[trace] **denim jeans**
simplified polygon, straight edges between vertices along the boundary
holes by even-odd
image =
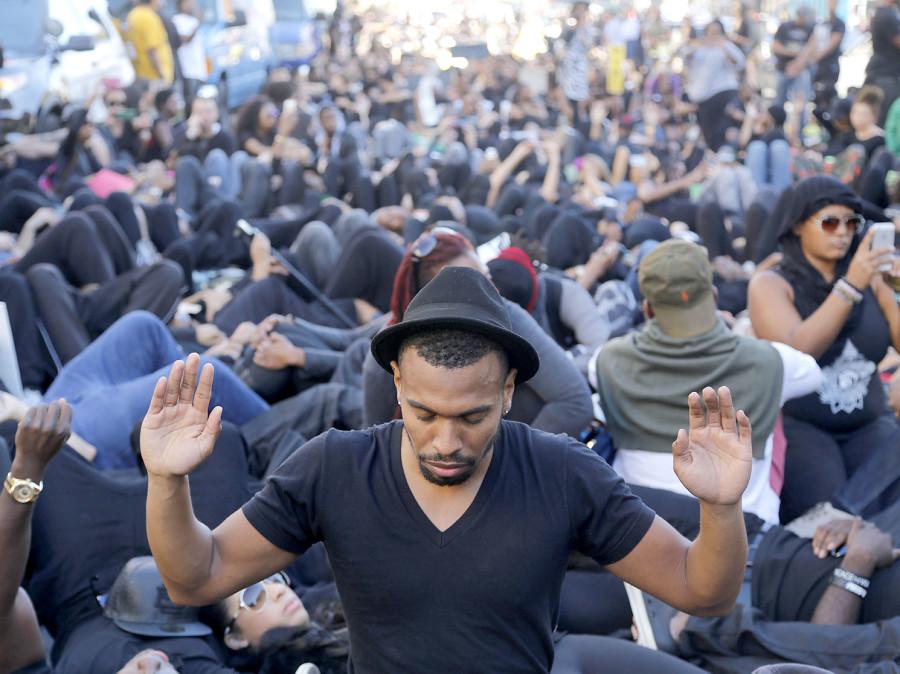
[[[772,185],[780,192],[790,186],[792,182],[790,149],[788,143],[783,140],[776,140],[768,144],[759,140],[750,143],[747,147],[746,165],[758,186]]]
[[[130,435],[135,426],[145,415],[157,380],[168,373],[172,363],[185,356],[164,323],[151,313],[139,311],[130,313],[119,320],[94,342],[63,368],[45,395],[47,401],[64,398],[73,406],[73,431],[95,446],[98,451],[94,464],[99,470],[134,466],[135,462],[130,443]],[[212,406],[222,405],[224,419],[238,425],[244,424],[268,409],[268,405],[237,378],[229,368],[216,359],[202,358],[203,363],[210,362],[215,366],[215,378],[212,395]]]

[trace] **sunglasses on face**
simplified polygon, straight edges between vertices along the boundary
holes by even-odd
[[[241,591],[239,595],[239,604],[238,611],[229,622],[225,629],[226,634],[231,631],[242,609],[246,609],[254,612],[262,609],[265,604],[268,597],[266,586],[270,584],[278,584],[290,586],[290,582],[284,574],[279,572],[259,582],[253,584]]]
[[[852,214],[843,218],[835,215],[828,215],[824,216],[817,221],[823,231],[829,234],[836,232],[840,224],[844,224],[848,232],[852,235],[865,224],[865,218],[858,214]]]

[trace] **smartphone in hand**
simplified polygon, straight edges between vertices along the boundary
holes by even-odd
[[[893,250],[895,247],[895,228],[892,222],[882,222],[871,225],[874,231],[870,249],[875,250],[888,249]],[[892,268],[892,264],[889,262],[880,267],[878,271],[889,272]]]

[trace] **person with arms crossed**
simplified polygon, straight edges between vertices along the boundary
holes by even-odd
[[[739,591],[748,549],[740,501],[751,471],[751,427],[746,414],[735,411],[727,387],[689,395],[689,431],[680,430],[673,444],[675,472],[701,505],[700,535],[691,543],[647,508],[601,458],[575,441],[503,420],[516,385],[534,375],[540,365],[533,347],[512,331],[502,299],[487,278],[473,269],[446,268],[416,296],[400,322],[377,335],[372,346],[377,362],[393,374],[403,419],[360,432],[329,431],[301,447],[278,470],[259,494],[212,532],[193,516],[187,478],[213,451],[221,421],[222,407],[208,411],[213,381],[212,367],[200,369],[197,355],[175,362],[169,376],[159,379],[141,430],[141,451],[148,474],[147,526],[151,548],[173,602],[206,605],[285,567],[316,540],[325,542],[351,633],[352,671],[360,672],[549,671],[554,657],[552,635],[558,614],[560,588],[570,549],[588,554],[623,579],[689,613],[710,616],[729,612]]]

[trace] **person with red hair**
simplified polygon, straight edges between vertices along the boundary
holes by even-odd
[[[538,352],[542,366],[534,378],[517,388],[508,419],[523,422],[541,430],[575,436],[588,426],[592,417],[590,394],[585,379],[565,352],[523,308],[511,301],[505,300],[514,331],[529,341]],[[391,324],[400,321],[413,297],[444,268],[452,266],[473,268],[489,276],[486,266],[478,257],[471,243],[463,235],[445,227],[438,227],[420,237],[408,248],[396,273],[391,303]],[[388,421],[397,415],[396,394],[392,380],[369,353],[364,366],[364,422],[366,426]]]

